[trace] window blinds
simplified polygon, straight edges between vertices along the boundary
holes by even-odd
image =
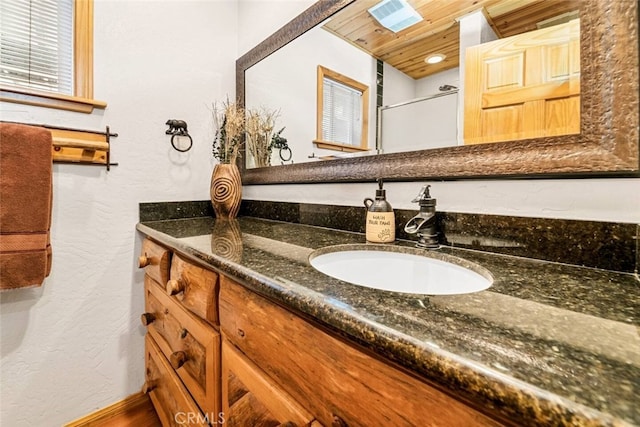
[[[322,140],[348,145],[360,146],[361,142],[362,124],[362,93],[358,90],[345,85],[325,77],[323,80],[323,106],[322,129]]]
[[[16,87],[66,94],[73,94],[73,0],[1,0],[0,5],[0,83]]]

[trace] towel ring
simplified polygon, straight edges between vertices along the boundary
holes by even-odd
[[[180,152],[185,152],[189,151],[192,147],[193,143],[193,141],[191,137],[188,133],[176,133],[172,135],[171,140],[171,144],[175,150],[179,151]],[[188,138],[189,140],[189,144],[187,148],[183,149],[179,148],[175,143],[174,138],[178,137],[176,136],[183,136]]]
[[[287,146],[284,147],[279,149],[279,156],[281,160],[285,162],[291,160],[292,156],[292,150]],[[287,158],[284,158],[283,153],[283,152],[287,152],[288,150],[288,154]]]

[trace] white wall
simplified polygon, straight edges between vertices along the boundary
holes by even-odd
[[[238,38],[238,57],[242,55],[248,51],[299,14],[315,3],[315,0],[238,0],[238,32],[243,35]]]
[[[457,140],[458,128],[457,124],[458,110],[458,97],[455,93],[448,95],[383,109],[381,114],[382,148],[384,153],[393,153],[454,146],[458,144]],[[447,84],[456,86],[458,82],[458,69],[446,70],[430,76],[415,80],[385,63],[384,73],[384,106],[423,97],[443,94],[438,90],[441,85]],[[413,89],[413,93],[402,99],[397,98],[399,93],[407,92],[409,87]],[[387,101],[388,92],[390,98],[397,99],[396,103]]]
[[[574,179],[552,180],[486,180],[434,182],[430,193],[438,199],[438,208],[444,211],[540,217],[640,223],[640,179],[631,179]],[[335,204],[354,206],[361,206],[363,197],[371,197],[375,189],[372,176],[372,184],[325,184],[245,186],[243,190],[243,199]],[[418,192],[422,182],[406,182],[402,183],[388,183],[387,197],[395,208],[416,208],[409,202]],[[249,14],[241,7],[239,17],[243,30],[239,35],[239,46],[245,46],[261,40],[252,29],[259,24],[262,36],[266,31],[266,15]],[[272,32],[294,16],[284,17],[285,10],[279,8],[278,18],[273,20]],[[264,1],[264,8],[267,3],[280,4],[276,1]]]
[[[459,68],[457,67],[452,69],[446,70],[430,76],[420,79],[416,81],[416,97],[420,97],[439,93],[439,87],[443,85],[452,85],[460,88],[460,81]]]
[[[246,71],[245,76],[247,82],[245,92],[247,109],[259,109],[263,108],[280,111],[275,130],[287,127],[281,135],[287,139],[292,152],[293,163],[309,162],[312,154],[319,156],[339,154],[335,151],[319,149],[312,141],[316,139],[317,85],[317,66],[320,65],[369,86],[369,96],[368,147],[375,149],[376,131],[375,124],[376,62],[371,56],[320,28],[308,32],[250,68]],[[272,152],[272,164],[276,165],[280,164],[279,152]],[[253,158],[247,163],[253,166]]]
[[[120,163],[107,173],[103,167],[55,164],[52,236],[53,269],[42,288],[1,292],[1,412],[0,426],[57,426],[115,402],[139,390],[144,380],[143,329],[138,321],[143,309],[143,276],[136,265],[141,240],[134,228],[138,220],[138,203],[142,201],[201,200],[208,198],[208,189],[213,162],[209,144],[212,134],[208,104],[234,94],[234,62],[237,56],[237,5],[235,1],[171,1],[95,0],[95,98],[108,102],[108,109],[88,115],[10,104],[0,104],[1,119],[96,129],[109,125],[120,136],[112,141],[113,161]],[[171,149],[164,123],[169,117],[187,120],[195,145],[189,153],[181,154]]]

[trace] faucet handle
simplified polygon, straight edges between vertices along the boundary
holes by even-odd
[[[412,203],[418,203],[422,200],[426,200],[431,198],[429,191],[430,185],[424,185],[420,190],[418,194],[412,201]]]

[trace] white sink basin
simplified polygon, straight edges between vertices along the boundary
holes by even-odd
[[[465,260],[450,255],[419,249],[377,245],[339,245],[318,250],[309,255],[309,262],[315,269],[329,276],[360,286],[395,292],[434,295],[450,295],[477,292],[489,288],[493,282],[492,276],[486,269]]]

